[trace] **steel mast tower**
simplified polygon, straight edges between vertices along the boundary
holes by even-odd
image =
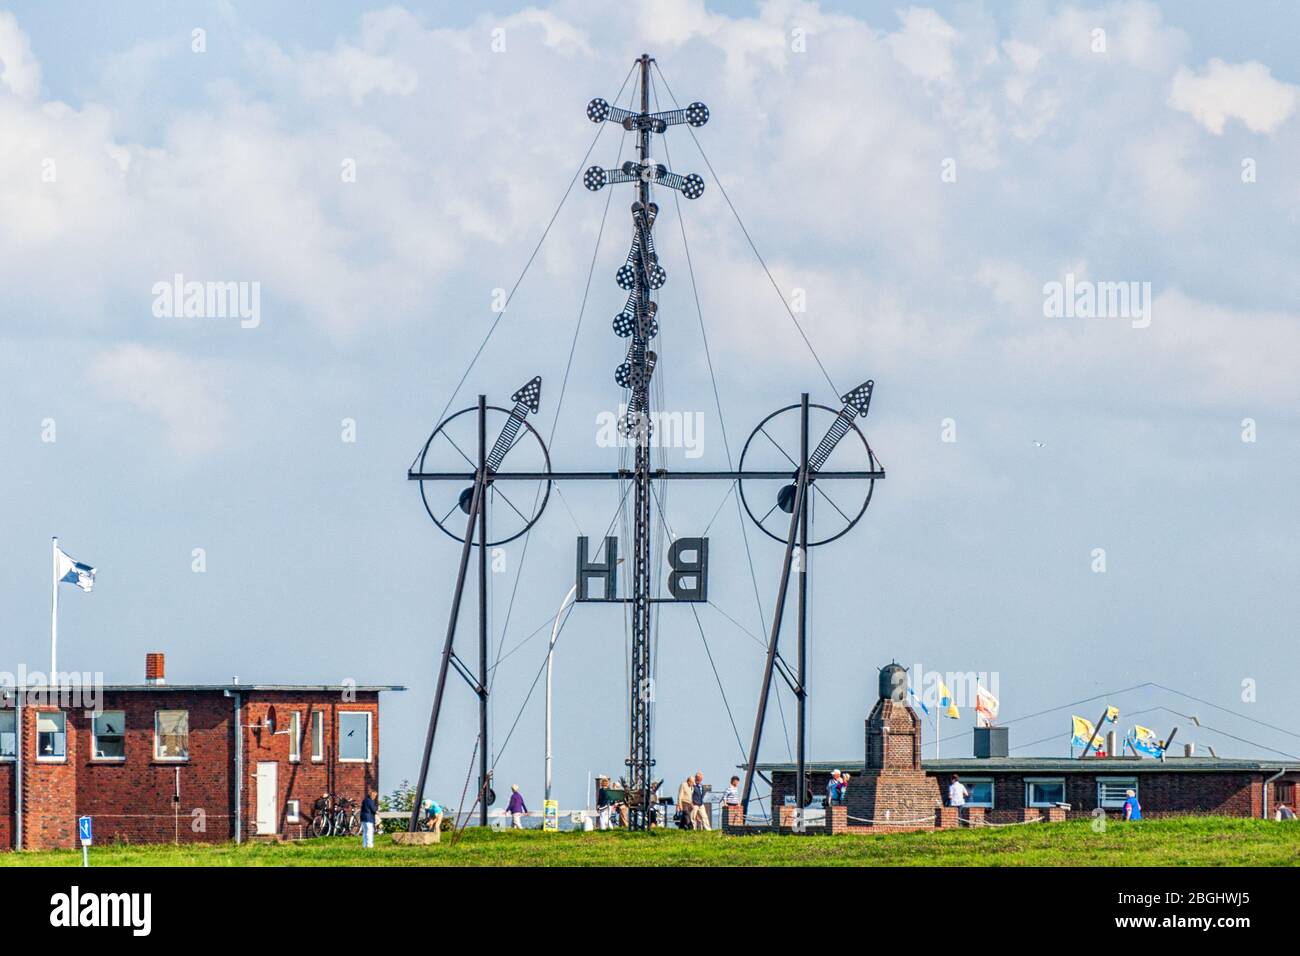
[[[629,296],[613,320],[613,331],[628,342],[625,359],[614,372],[615,382],[627,392],[626,410],[618,422],[621,435],[635,452],[614,471],[555,471],[541,434],[526,420],[540,407],[541,377],[535,377],[511,395],[512,407],[490,405],[482,394],[476,405],[441,419],[406,474],[419,484],[424,507],[434,524],[461,545],[461,556],[409,826],[416,831],[449,671],[455,669],[479,698],[479,786],[475,800],[481,824],[487,823],[487,808],[493,801],[486,720],[488,691],[486,572],[487,550],[527,535],[542,516],[554,481],[618,481],[633,510],[630,597],[619,596],[617,538],[605,536],[605,562],[588,563],[586,536],[578,536],[576,601],[627,604],[631,612],[628,757],[624,791],[632,830],[651,827],[655,789],[653,745],[652,604],[706,601],[708,537],[676,538],[667,553],[669,598],[653,595],[652,527],[653,480],[729,481],[735,484],[742,510],[766,536],[786,546],[740,804],[748,809],[774,675],[779,675],[796,696],[799,776],[804,777],[806,728],[807,550],[840,539],[859,522],[870,503],[875,482],[886,476],[856,421],[867,416],[874,384],[870,379],[840,397],[840,408],[811,402],[808,397],[770,413],[749,436],[733,471],[674,471],[652,465],[651,385],[658,357],[650,345],[658,333],[656,293],[668,279],[654,249],[653,229],[659,209],[652,199],[651,186],[664,186],[693,201],[705,192],[701,176],[676,174],[651,158],[651,136],[679,123],[699,128],[709,121],[709,109],[699,101],[652,114],[650,84],[653,57],[643,53],[634,63],[640,85],[637,110],[622,108],[598,97],[588,103],[587,118],[597,125],[610,121],[636,136],[636,157],[615,168],[589,167],[583,174],[584,186],[593,193],[610,184],[635,183],[637,195],[630,208],[634,235],[625,263],[617,269],[616,282]],[[455,651],[454,642],[472,551],[478,546],[479,667],[477,677]],[[798,574],[797,669],[791,667],[778,647],[791,575]],[[815,494],[839,516],[829,533],[812,535],[810,506]],[[846,511],[819,484],[845,481],[866,483]],[[798,413],[797,442],[788,449],[768,431],[785,422]],[[496,496],[508,506],[507,527],[487,528],[487,515]],[[520,510],[505,489],[535,488],[533,507]],[[812,413],[829,422],[815,448],[810,439]],[[604,598],[587,597],[586,582],[592,578],[604,581]],[[457,509],[468,517],[463,534],[448,522]],[[501,423],[490,449],[487,440],[489,415]],[[760,517],[754,507],[774,499]],[[516,467],[502,469],[507,456]],[[840,466],[827,467],[835,454]],[[472,481],[456,495],[455,486]]]
[[[627,357],[615,374],[616,383],[630,391],[626,416],[619,424],[625,436],[635,440],[632,507],[634,512],[631,599],[630,715],[627,787],[631,826],[640,830],[649,826],[654,788],[653,776],[652,602],[651,506],[652,492],[650,386],[657,357],[649,344],[657,332],[656,305],[651,296],[667,279],[653,248],[653,227],[659,209],[651,200],[651,185],[659,182],[694,200],[704,192],[704,181],[697,175],[680,176],[651,159],[651,133],[663,133],[669,125],[685,123],[698,127],[707,123],[709,112],[703,102],[661,113],[650,113],[650,73],[653,57],[644,53],[635,61],[639,76],[639,112],[634,113],[597,98],[588,105],[587,115],[594,124],[609,120],[636,134],[637,163],[627,162],[620,169],[589,168],[583,179],[587,188],[594,191],[609,183],[636,182],[637,200],[632,204],[633,238],[627,261],[616,274],[619,285],[630,292],[626,306],[613,322],[617,335],[630,338]]]

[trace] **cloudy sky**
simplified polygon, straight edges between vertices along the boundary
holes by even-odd
[[[597,133],[584,114],[592,96],[614,99],[635,55],[651,51],[678,102],[706,101],[713,116],[697,137],[675,127],[659,160],[706,177],[706,194],[691,204],[660,195],[662,405],[702,421],[701,458],[665,450],[666,467],[725,467],[762,416],[799,398],[836,404],[805,335],[838,389],[876,380],[867,436],[888,470],[860,527],[812,555],[811,750],[817,759],[858,759],[877,668],[892,659],[926,670],[995,673],[1005,720],[1151,681],[1212,703],[1147,686],[1111,699],[1136,720],[1234,756],[1300,753],[1300,739],[1252,723],[1292,724],[1296,664],[1300,310],[1300,62],[1293,51],[1300,15],[1283,3],[1220,9],[1214,4],[656,2],[632,3],[329,5],[137,2],[113,10],[85,4],[15,3],[0,14],[0,371],[3,375],[0,581],[5,669],[48,661],[49,536],[101,571],[95,593],[62,595],[60,665],[138,681],[147,649],[166,651],[172,681],[392,681],[411,689],[384,702],[383,787],[415,774],[458,551],[430,522],[404,472],[442,413],[484,392],[497,403],[535,373],[546,381],[539,423],[557,467],[613,467],[619,451],[598,445],[597,417],[622,399],[612,376],[623,346],[607,324],[625,298],[612,279],[627,250],[629,187],[608,199],[576,186],[464,387],[455,388]],[[754,577],[727,487],[676,487],[665,516],[676,533],[710,532],[713,606],[691,609],[662,608],[657,648],[657,749],[662,774],[726,776],[751,725],[781,548],[748,529]],[[496,772],[539,802],[542,768],[541,696],[533,688],[553,614],[571,583],[575,534],[599,537],[616,512],[616,488],[568,486],[490,582]],[[569,617],[556,655],[556,777],[562,803],[581,803],[588,771],[620,771],[625,750],[626,636],[619,611],[591,605]],[[453,678],[432,792],[457,803],[473,749],[474,697]],[[256,321],[167,310],[155,290],[175,278],[258,288]],[[1136,282],[1143,315],[1049,314],[1047,289]],[[1065,753],[1070,708],[1011,725],[1020,754]],[[771,718],[764,757],[786,758],[789,694]],[[630,147],[608,123],[588,161],[610,166]],[[722,194],[717,176],[774,276],[772,288]],[[716,405],[700,329],[705,329],[720,399]]]

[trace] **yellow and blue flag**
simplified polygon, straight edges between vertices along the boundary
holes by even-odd
[[[938,684],[938,688],[939,706],[944,716],[955,719],[960,719],[960,713],[955,703],[949,690],[944,682],[941,679]]]
[[[1162,744],[1153,731],[1140,725],[1135,725],[1128,738],[1128,742],[1137,753],[1158,758],[1163,756],[1164,750]]]
[[[1072,745],[1082,748],[1087,748],[1091,740],[1092,746],[1096,748],[1102,746],[1102,740],[1091,721],[1077,715],[1072,717]]]
[[[1108,706],[1106,713],[1105,720],[1111,723],[1115,723],[1120,715],[1120,712],[1118,708],[1114,706]]]

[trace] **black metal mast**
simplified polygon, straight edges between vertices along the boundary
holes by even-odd
[[[638,262],[634,266],[637,321],[632,334],[630,386],[632,393],[627,422],[636,438],[634,473],[634,524],[632,602],[630,734],[627,787],[640,796],[629,824],[636,829],[649,828],[653,785],[651,651],[651,517],[649,385],[653,359],[649,346],[651,312],[648,274],[654,255],[650,239],[653,225],[649,176],[640,176],[637,186],[638,201],[632,208]],[[649,115],[649,83],[651,56],[644,54],[639,59],[641,115]],[[650,125],[642,123],[637,138],[637,156],[643,168],[650,162]]]

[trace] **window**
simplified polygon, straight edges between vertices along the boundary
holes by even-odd
[[[92,721],[92,757],[97,760],[125,760],[124,741],[124,711],[105,711],[94,715]]]
[[[370,738],[371,714],[367,712],[339,712],[339,760],[343,762],[367,762],[371,759],[370,748]]]
[[[1026,807],[1049,807],[1065,802],[1065,783],[1064,778],[1027,778],[1025,803]]]
[[[1285,804],[1294,810],[1295,801],[1295,783],[1290,781],[1279,781],[1275,785],[1276,804]],[[0,717],[0,738],[3,738],[3,717]],[[0,757],[4,756],[2,743],[0,743]]]
[[[17,753],[16,726],[16,716],[13,710],[0,711],[0,760],[11,760],[15,758]]]
[[[300,800],[294,799],[286,802],[286,823],[296,823],[300,822]]]
[[[1109,778],[1099,778],[1097,782],[1097,807],[1117,809],[1122,808],[1127,797],[1126,790],[1132,789],[1137,793],[1138,787],[1136,778],[1107,777]]]
[[[311,760],[316,761],[322,761],[324,757],[323,723],[324,711],[317,710],[312,713],[312,729]]]
[[[66,759],[66,714],[61,711],[39,712],[37,716],[37,759],[41,761],[62,761]]]
[[[157,760],[180,761],[189,759],[188,736],[188,710],[160,710],[155,713],[155,744],[154,755]]]
[[[984,777],[976,777],[972,778],[963,778],[961,782],[965,784],[968,790],[968,794],[965,805],[969,807],[977,807],[992,808],[994,804],[994,787],[992,778]]]
[[[301,757],[301,714],[297,710],[290,713],[289,730],[289,762],[299,762]]]

